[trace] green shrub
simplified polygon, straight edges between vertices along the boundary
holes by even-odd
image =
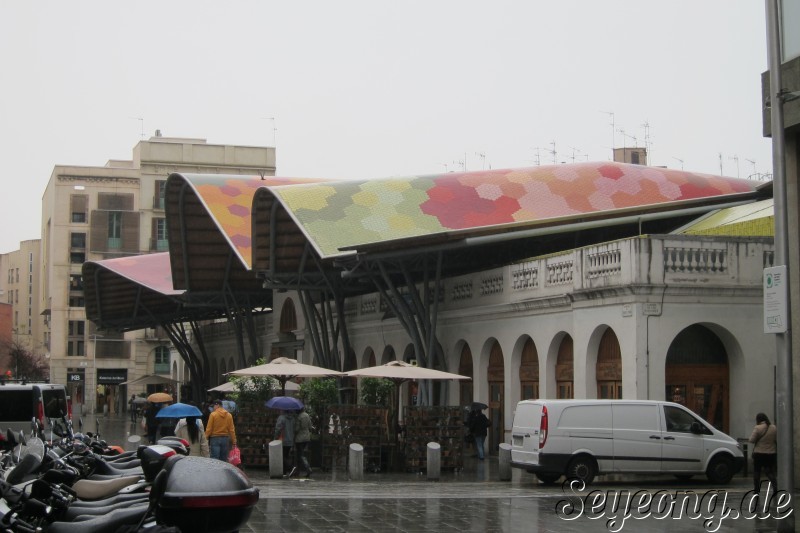
[[[371,378],[367,377],[361,379],[360,392],[360,396],[362,404],[378,406],[389,407],[395,389],[395,385],[391,380],[380,378]]]

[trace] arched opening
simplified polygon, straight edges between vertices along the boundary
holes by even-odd
[[[458,374],[473,378],[473,363],[471,351],[468,344],[465,343],[462,348],[459,363]],[[473,385],[472,380],[459,380],[459,401],[461,406],[469,406],[473,401]]]
[[[560,344],[556,364],[557,398],[562,399],[570,399],[574,397],[574,374],[573,351],[573,338],[569,335],[565,335]]]
[[[504,442],[504,361],[502,349],[496,340],[491,348],[487,373],[489,396],[489,411],[488,416],[491,423],[489,430],[489,451],[492,453],[497,451],[500,443]]]
[[[539,398],[539,361],[537,349],[532,339],[528,338],[525,343],[522,350],[519,372],[521,397],[522,400]]]
[[[601,399],[622,399],[622,366],[621,351],[617,336],[610,327],[604,333],[599,343],[596,367],[597,393],[597,397]]]
[[[368,348],[364,358],[364,363],[362,368],[366,368],[376,366],[377,363],[374,351],[372,348]]]
[[[729,374],[728,355],[722,342],[716,334],[703,325],[696,324],[686,328],[678,334],[669,347],[667,354],[665,370],[666,400],[682,404],[698,414],[721,431],[728,432],[729,422]]]
[[[392,361],[396,360],[395,352],[392,346],[386,346],[382,354],[380,364],[385,364]]]
[[[341,401],[345,404],[356,404],[358,401],[358,390],[357,385],[358,379],[355,377],[341,377]],[[345,372],[358,369],[355,352],[351,349],[345,358],[343,371]]]
[[[282,305],[279,325],[278,340],[271,345],[270,361],[280,357],[285,357],[297,359],[297,352],[298,346],[295,332],[297,329],[297,320],[295,306],[291,298],[287,298]]]

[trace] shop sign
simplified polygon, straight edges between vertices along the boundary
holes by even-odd
[[[83,372],[67,372],[67,383],[83,383],[85,380]]]
[[[117,385],[126,381],[127,381],[127,369],[97,369],[97,378],[98,384],[107,385]]]

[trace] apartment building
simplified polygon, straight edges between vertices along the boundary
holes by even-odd
[[[11,306],[9,321],[12,335],[10,339],[26,348],[33,353],[43,356],[47,356],[42,331],[42,321],[39,315],[39,301],[38,266],[40,262],[40,239],[21,241],[19,250],[0,255],[0,272],[3,276],[0,280],[0,301]]]
[[[121,333],[98,331],[86,320],[81,267],[86,260],[100,260],[168,250],[164,206],[164,185],[171,172],[275,175],[275,148],[208,144],[204,139],[162,137],[158,131],[155,136],[136,144],[131,161],[111,160],[104,166],[55,166],[42,199],[41,257],[31,273],[31,279],[39,278],[41,289],[37,304],[42,327],[35,337],[49,356],[51,381],[67,384],[77,412],[92,410],[114,412],[123,408],[128,391],[120,390],[119,384],[147,374],[172,374],[170,341],[154,331]]]

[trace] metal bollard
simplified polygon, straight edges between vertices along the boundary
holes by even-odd
[[[349,454],[348,467],[349,479],[353,481],[363,481],[364,477],[364,450],[363,446],[357,443],[352,443],[349,447]]]
[[[441,465],[441,447],[439,443],[433,442],[429,442],[427,445],[427,476],[428,480],[437,481],[440,479]]]
[[[283,451],[282,441],[278,440],[274,440],[269,443],[268,448],[269,472],[270,478],[281,478],[284,474]]]
[[[512,477],[511,470],[511,445],[506,443],[501,443],[499,446],[498,462],[499,461],[498,469],[500,481],[510,481]]]

